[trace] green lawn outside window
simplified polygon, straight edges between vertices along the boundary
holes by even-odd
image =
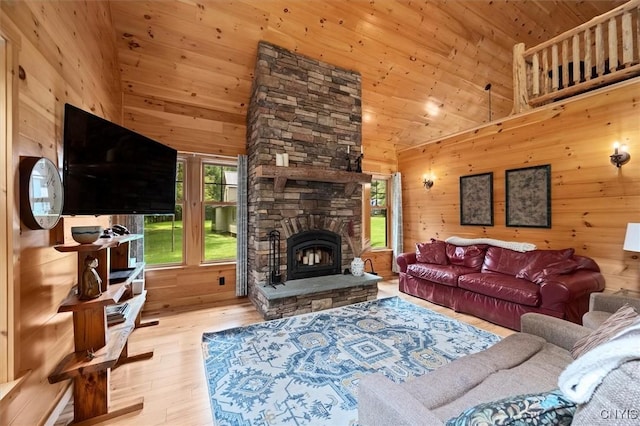
[[[182,263],[182,221],[165,221],[161,222],[145,224],[145,261],[150,265],[178,263]],[[213,232],[207,232],[205,235],[205,250],[209,257],[222,260],[235,260],[236,256],[236,237],[228,235],[224,235]]]
[[[382,216],[371,216],[371,245],[373,249],[387,248],[386,237],[387,228],[386,227],[386,217]]]
[[[165,221],[145,224],[145,259],[148,265],[182,263],[182,221]],[[236,260],[236,237],[207,231],[205,235],[205,249],[208,257],[223,260]],[[386,218],[373,216],[371,220],[371,243],[374,248],[386,248]]]

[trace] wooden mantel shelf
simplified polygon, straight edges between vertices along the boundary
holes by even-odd
[[[287,180],[299,180],[334,183],[345,183],[345,195],[349,196],[353,193],[358,183],[368,183],[372,181],[372,176],[367,174],[337,170],[328,170],[324,168],[312,167],[308,166],[302,167],[281,167],[270,165],[261,165],[256,167],[256,176],[263,178],[274,178],[274,192],[282,192],[286,184]]]

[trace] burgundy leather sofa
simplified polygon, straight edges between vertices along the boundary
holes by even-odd
[[[431,243],[419,243],[415,252],[402,253],[397,259],[399,270],[399,291],[454,309],[458,312],[466,313],[515,330],[520,330],[520,317],[526,312],[536,312],[571,321],[580,325],[582,315],[588,311],[590,293],[604,290],[604,279],[597,264],[591,258],[575,255],[573,249],[555,250],[537,250],[520,252],[500,247],[485,245],[458,246],[433,239]]]

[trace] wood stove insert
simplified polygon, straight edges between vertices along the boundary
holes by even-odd
[[[287,239],[287,279],[291,280],[337,274],[341,274],[341,237],[339,234],[325,230],[309,230],[295,234]]]

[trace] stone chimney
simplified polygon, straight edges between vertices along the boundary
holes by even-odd
[[[347,172],[349,155],[351,167],[355,169],[355,161],[361,150],[361,74],[309,58],[265,42],[260,42],[247,120],[249,230],[248,277],[249,295],[252,300],[255,286],[264,284],[268,275],[269,231],[278,230],[282,237],[280,245],[281,275],[287,277],[287,238],[292,231],[303,231],[329,224],[337,234],[343,234],[350,225],[355,235],[360,236],[362,227],[362,192],[347,181],[353,172]],[[344,238],[341,242],[341,269],[348,268],[353,255]],[[287,153],[289,162],[289,167],[276,167],[276,155]]]

